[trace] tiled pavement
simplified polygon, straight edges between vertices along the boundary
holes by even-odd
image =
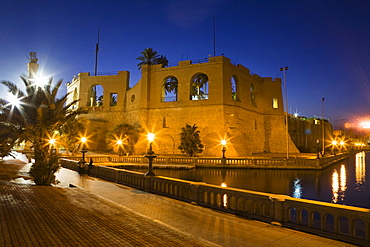
[[[85,176],[80,176],[75,172],[62,168],[57,177],[61,182],[58,187],[40,186],[33,186],[28,184],[22,179],[11,179],[17,174],[24,175],[30,166],[14,161],[12,166],[8,165],[10,161],[0,162],[0,246],[213,246],[344,246],[352,246],[344,243],[280,227],[219,212],[160,196],[151,194],[121,185]],[[77,185],[77,188],[69,187],[69,184]]]

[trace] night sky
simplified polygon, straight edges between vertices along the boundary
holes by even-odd
[[[53,76],[55,81],[62,79],[67,82],[80,72],[94,72],[94,67],[98,28],[100,28],[100,46],[98,72],[125,70],[131,71],[130,86],[135,85],[140,77],[136,59],[144,48],[151,47],[162,55],[166,55],[170,62],[185,60],[203,59],[214,54],[213,18],[216,24],[216,56],[222,54],[263,77],[283,77],[280,67],[290,66],[286,72],[289,113],[298,112],[300,116],[313,117],[322,115],[322,98],[324,98],[324,117],[330,119],[335,128],[345,122],[354,122],[370,115],[370,1],[364,0],[346,1],[326,0],[277,1],[253,0],[184,0],[90,1],[67,0],[63,1],[24,0],[10,1],[0,0],[0,42],[1,46],[0,59],[0,79],[20,83],[19,75],[26,74],[29,52],[36,52],[45,76]],[[0,91],[0,97],[6,97],[4,87]],[[65,85],[62,93],[66,92]]]

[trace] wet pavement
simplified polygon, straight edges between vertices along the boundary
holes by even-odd
[[[239,217],[157,195],[148,193],[129,187],[86,176],[80,176],[76,172],[66,169],[61,169],[57,174],[57,179],[61,182],[56,186],[35,186],[28,180],[27,173],[30,166],[19,161],[7,160],[0,162],[0,246],[320,246],[354,246],[345,243],[257,221]]]

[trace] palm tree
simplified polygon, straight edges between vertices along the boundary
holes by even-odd
[[[68,94],[58,99],[57,94],[62,83],[60,79],[53,88],[51,78],[44,86],[40,86],[33,80],[23,77],[21,77],[26,89],[26,93],[22,92],[15,84],[8,81],[1,81],[1,83],[7,87],[9,93],[18,98],[18,102],[17,106],[9,104],[1,105],[0,114],[0,120],[2,124],[7,124],[18,130],[17,135],[19,141],[30,141],[33,145],[33,154],[36,162],[31,166],[30,174],[37,185],[49,185],[55,182],[55,173],[59,168],[58,160],[59,158],[52,145],[50,145],[49,140],[54,137],[56,132],[60,131],[67,123],[75,121],[77,116],[85,111],[81,109],[76,110],[72,110],[72,106],[76,104],[77,100],[70,103],[66,104]]]
[[[180,149],[181,153],[184,153],[191,157],[195,157],[197,153],[202,153],[204,147],[200,139],[200,132],[195,124],[192,126],[188,124],[185,125],[187,126],[183,127],[182,126],[182,131],[180,134],[180,140],[181,142],[178,148]]]
[[[171,77],[164,81],[163,87],[164,85],[165,94],[167,95],[168,93],[172,93],[176,94],[177,97],[178,89],[178,81],[176,77]]]
[[[202,91],[202,90],[206,85],[208,82],[208,76],[205,74],[198,74],[194,79],[192,85],[191,96],[196,96],[197,99],[205,99],[208,92]]]
[[[140,52],[141,56],[137,57],[136,60],[140,60],[141,62],[137,65],[139,70],[140,68],[141,70],[142,65],[151,65],[162,64],[163,68],[164,67],[168,66],[168,59],[165,57],[167,56],[159,55],[157,51],[155,51],[151,48],[145,48],[143,52]]]

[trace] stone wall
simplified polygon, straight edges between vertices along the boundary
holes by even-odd
[[[136,122],[140,123],[145,131],[156,133],[156,139],[154,143],[155,152],[163,154],[179,154],[178,146],[180,142],[179,133],[186,124],[195,124],[199,127],[201,138],[205,146],[203,156],[217,157],[221,155],[220,139],[227,139],[227,155],[231,157],[249,156],[254,153],[267,152],[281,153],[286,152],[286,146],[285,123],[280,79],[274,79],[267,77],[261,77],[252,73],[242,65],[232,63],[228,58],[222,56],[218,57],[212,57],[201,63],[194,63],[190,60],[179,62],[179,66],[163,68],[159,65],[142,65],[142,77],[138,83],[129,90],[128,85],[128,72],[121,72],[116,76],[98,76],[92,77],[87,73],[81,73],[68,87],[68,91],[73,92],[77,89],[82,102],[88,105],[89,93],[92,86],[98,84],[104,87],[104,101],[102,107],[91,107],[87,118],[98,121],[106,120],[105,127],[109,129],[123,122],[132,124]],[[194,100],[191,96],[191,89],[194,78],[200,74],[205,74],[208,78],[206,98]],[[175,77],[178,82],[177,100],[165,102],[163,98],[165,94],[163,84],[169,77]],[[147,146],[144,135],[134,149],[139,153],[145,153]],[[112,91],[118,93],[118,106],[109,107],[109,95]],[[298,152],[289,136],[290,152]],[[277,102],[273,108],[273,101]]]

